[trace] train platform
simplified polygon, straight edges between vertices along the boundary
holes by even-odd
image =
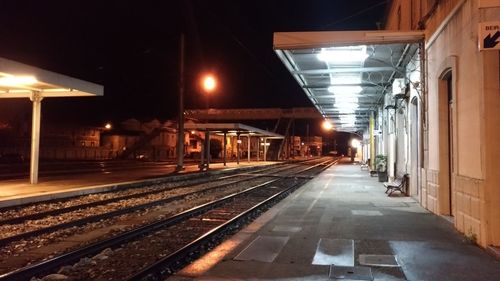
[[[450,222],[425,210],[411,197],[394,195],[388,198],[384,186],[357,165],[341,162],[323,172],[265,213],[245,228],[179,272],[167,279],[171,281],[242,280],[442,280],[497,280],[500,275],[500,262],[457,232]]]
[[[180,177],[188,177],[198,173],[202,173],[207,175],[219,173],[236,169],[249,170],[259,166],[274,165],[280,162],[266,161],[252,161],[250,162],[242,161],[238,164],[235,162],[228,162],[226,166],[221,163],[211,163],[209,171],[200,172],[199,168],[197,164],[185,165],[184,169],[179,172],[175,171],[176,165],[166,165],[160,169],[144,169],[138,168],[133,170],[80,174],[76,176],[71,176],[41,177],[38,184],[33,185],[29,183],[28,179],[5,180],[0,182],[0,208],[13,206],[40,201],[56,199],[107,191],[142,184],[146,181],[153,183],[166,180],[166,179],[173,180]]]

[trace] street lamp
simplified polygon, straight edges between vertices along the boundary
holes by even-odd
[[[106,123],[104,126],[104,127],[106,130],[110,130],[112,128],[112,124],[110,123]]]
[[[206,74],[200,79],[201,84],[201,88],[204,93],[205,93],[206,99],[206,103],[207,111],[209,108],[209,95],[216,90],[217,86],[217,81],[214,75],[209,73],[210,74]]]
[[[212,74],[208,74],[204,76],[202,80],[202,85],[203,89],[207,94],[214,91],[216,89],[217,83],[216,79],[215,78]]]
[[[332,123],[328,122],[330,121],[325,120],[322,124],[323,129],[327,131],[329,131],[333,129],[333,127]]]
[[[324,120],[322,124],[322,129],[328,133],[329,133],[334,130],[333,124],[329,121],[328,120]],[[331,151],[333,142],[334,143],[335,143],[333,139],[333,134],[329,134],[331,139],[332,144],[330,144],[328,141],[326,144],[326,148],[325,146],[326,153],[329,153]],[[337,150],[335,149],[337,148],[333,147],[333,151]],[[335,146],[334,144],[333,146]]]

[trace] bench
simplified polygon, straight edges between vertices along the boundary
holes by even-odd
[[[389,196],[391,196],[393,192],[398,191],[402,194],[406,194],[406,187],[409,174],[406,174],[401,177],[396,177],[396,179],[392,182],[387,182],[383,184],[386,188],[386,189],[385,193]]]

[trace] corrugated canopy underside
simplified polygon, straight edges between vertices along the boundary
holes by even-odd
[[[353,31],[351,32],[303,32],[275,33],[274,40],[274,47],[277,54],[311,101],[325,119],[331,122],[336,130],[343,131],[357,132],[366,130],[368,126],[370,113],[383,104],[385,91],[390,91],[394,79],[405,77],[405,66],[418,47],[418,42],[423,41],[423,32],[417,32]]]

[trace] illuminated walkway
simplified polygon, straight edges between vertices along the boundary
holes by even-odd
[[[448,221],[428,212],[410,197],[388,197],[382,184],[355,165],[344,163],[330,168],[291,195],[247,227],[196,262],[168,279],[173,281],[202,280],[335,280],[335,276],[350,276],[354,280],[370,280],[370,271],[375,280],[497,280],[500,275],[500,263],[456,231]]]

